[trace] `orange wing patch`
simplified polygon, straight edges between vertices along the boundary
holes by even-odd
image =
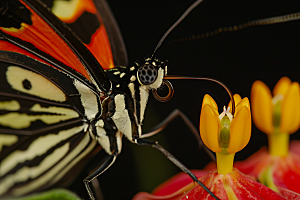
[[[53,67],[55,67],[42,59],[27,51],[21,48],[6,41],[4,41],[0,40],[0,49],[3,50],[14,52],[29,56],[30,57],[34,59],[47,64]]]
[[[27,24],[22,22],[20,29],[14,28],[8,28],[0,27],[3,32],[11,36],[22,39],[22,40],[32,44],[37,48],[46,53],[50,55],[61,62],[77,71],[90,80],[90,78],[85,68],[82,64],[78,58],[70,48],[58,34],[40,17],[29,7],[22,1],[19,1],[32,13],[31,17],[32,25]],[[6,48],[5,42],[1,40],[2,46],[1,50],[10,50],[9,46]],[[36,58],[29,53],[24,53],[24,51],[16,51],[34,58]]]
[[[98,13],[92,0],[84,0],[86,1],[79,0],[63,1],[57,0],[53,2],[52,12],[63,21],[68,24],[75,23],[78,19],[84,12],[88,12],[93,14],[96,16],[95,20],[98,20],[100,25],[96,30],[91,36],[91,42],[85,45],[92,53],[96,58],[101,65],[104,70],[107,70],[115,67],[114,65],[112,52],[110,44],[106,30],[102,22],[101,18],[100,13]],[[74,30],[76,34],[76,30]],[[80,26],[80,24],[77,25]],[[82,29],[79,30],[82,31]]]
[[[85,46],[92,52],[98,61],[101,65],[104,70],[106,70],[111,69],[115,67],[113,61],[113,57],[106,31],[104,26],[102,25],[96,32],[92,37],[91,43]]]

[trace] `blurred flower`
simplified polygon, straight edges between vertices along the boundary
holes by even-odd
[[[289,149],[289,134],[291,134],[298,130],[300,125],[300,90],[299,85],[296,81],[292,83],[290,79],[286,77],[282,77],[278,82],[274,88],[273,93],[273,99],[269,89],[263,82],[259,81],[254,82],[251,93],[251,103],[253,119],[256,126],[262,131],[267,134],[269,142],[269,151],[265,148],[263,148],[246,160],[241,162],[236,162],[234,166],[244,173],[255,177],[262,183],[274,190],[278,192],[278,187],[283,187],[294,191],[300,193],[300,142],[297,141],[293,142]]]
[[[269,143],[269,151],[271,155],[278,156],[287,156],[288,152],[289,134],[291,134],[298,130],[300,125],[300,92],[299,83],[295,82],[292,83],[290,79],[286,77],[282,77],[275,86],[273,90],[273,98],[269,89],[263,82],[259,81],[254,81],[251,92],[251,103],[253,119],[254,123],[260,130],[268,135]]]

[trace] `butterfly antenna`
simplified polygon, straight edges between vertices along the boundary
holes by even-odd
[[[179,42],[201,39],[216,35],[216,34],[224,32],[229,32],[241,30],[245,28],[256,26],[267,25],[282,23],[298,20],[300,19],[300,12],[296,13],[294,13],[280,16],[267,18],[249,21],[238,25],[230,26],[216,29],[213,31],[207,32],[200,35],[194,35],[187,37],[182,38],[173,40],[168,42],[164,44],[159,47],[160,49],[171,44],[173,44]]]
[[[160,40],[155,49],[151,57],[151,60],[153,60],[157,54],[161,47],[163,42],[164,42],[165,39],[173,29],[177,26],[178,26],[179,23],[181,23],[181,21],[185,19],[189,13],[203,1],[204,0],[198,0],[192,4],[182,15],[171,27],[167,30]]]
[[[204,0],[197,0],[189,7],[173,25],[167,30],[158,43],[150,59],[153,60],[157,54],[159,50],[160,50],[165,39],[174,28],[186,18],[189,13],[203,1]],[[209,78],[190,77],[174,76],[167,76],[163,78],[166,79],[195,79],[212,81],[217,83],[222,86],[226,90],[229,95],[232,102],[232,112],[234,116],[235,110],[235,105],[233,95],[229,88],[223,83],[222,82],[215,79]],[[166,84],[169,90],[169,92],[167,96],[166,97],[162,97],[158,94],[156,90],[153,91],[153,94],[156,99],[162,102],[166,102],[167,101],[173,96],[174,90],[171,84],[171,83],[166,80],[164,80],[164,84]]]

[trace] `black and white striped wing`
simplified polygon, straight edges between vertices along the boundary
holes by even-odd
[[[18,196],[44,189],[55,184],[74,168],[82,159],[86,159],[90,153],[94,151],[96,146],[96,140],[93,140],[89,132],[90,120],[97,118],[100,112],[100,99],[88,86],[77,80],[73,77],[55,68],[23,55],[11,52],[1,51],[0,58],[0,197],[7,196]]]

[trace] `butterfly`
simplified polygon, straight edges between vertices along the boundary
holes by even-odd
[[[70,23],[69,28],[47,10],[45,6],[37,1],[8,0],[1,2],[0,42],[1,50],[1,87],[0,118],[1,146],[0,196],[11,195],[23,195],[55,184],[69,174],[79,170],[77,164],[94,152],[98,142],[109,155],[113,155],[109,165],[113,162],[116,156],[121,150],[121,139],[123,134],[133,142],[141,135],[141,127],[148,98],[148,91],[161,85],[163,77],[166,73],[166,63],[155,59],[142,68],[138,63],[127,68],[123,67],[113,68],[121,63],[126,65],[126,53],[116,25],[105,2],[97,1],[77,1],[77,5],[70,15],[65,17],[65,21]],[[91,30],[90,35],[79,36],[70,29],[74,21],[79,21],[84,17],[96,23],[88,25],[87,30]],[[59,14],[63,14],[54,7],[63,8],[54,1],[53,10]],[[20,173],[27,174],[21,178]],[[106,72],[102,69],[111,69]]]
[[[52,14],[46,5],[36,0],[2,0],[0,4],[1,17],[0,22],[0,82],[1,86],[0,95],[0,193],[0,197],[20,196],[37,191],[43,190],[58,184],[68,183],[84,166],[85,162],[102,148],[108,154],[99,168],[86,178],[84,182],[90,198],[94,199],[89,183],[113,164],[121,150],[123,135],[133,143],[155,147],[163,153],[180,168],[188,173],[201,185],[197,179],[186,167],[181,164],[156,142],[145,140],[141,138],[142,131],[141,127],[150,90],[159,88],[163,84],[163,79],[167,74],[167,62],[159,60],[153,55],[145,59],[142,64],[136,62],[128,67],[116,66],[122,64],[127,64],[126,52],[116,24],[105,1],[52,1]],[[87,33],[82,35],[80,29],[86,29]],[[66,5],[70,12],[65,12]],[[54,14],[62,19],[60,21]]]

